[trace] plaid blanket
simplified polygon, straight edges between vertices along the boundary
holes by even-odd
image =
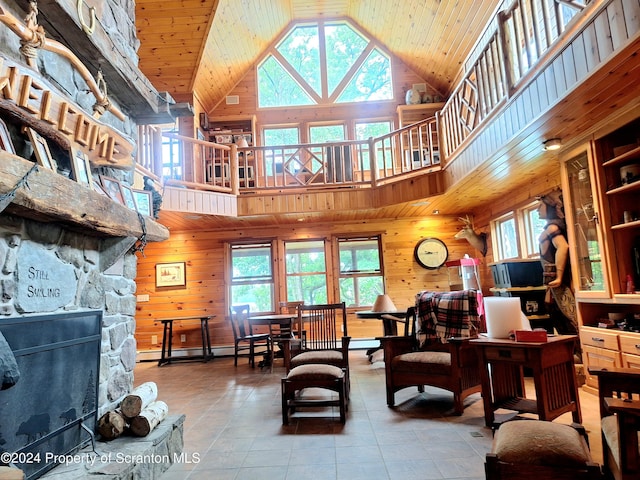
[[[423,291],[416,295],[416,308],[417,312],[416,325],[416,336],[421,348],[430,343],[445,343],[449,337],[470,337],[478,325],[478,305],[477,292],[473,290],[460,290],[462,291],[444,292]]]

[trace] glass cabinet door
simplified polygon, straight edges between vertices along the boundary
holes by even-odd
[[[597,197],[594,193],[595,187],[595,181],[587,151],[583,151],[563,162],[563,180],[565,184],[563,191],[565,210],[569,240],[573,280],[577,296],[594,297],[603,297],[608,296],[608,287],[606,279],[606,268],[603,264],[602,239],[597,203]]]

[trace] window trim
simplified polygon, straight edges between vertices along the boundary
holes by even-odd
[[[386,290],[386,280],[384,267],[384,263],[382,239],[382,233],[363,235],[361,234],[353,236],[345,235],[336,235],[334,238],[335,249],[336,253],[335,258],[337,298],[340,302],[344,300],[341,298],[340,283],[342,279],[347,279],[354,278],[357,285],[358,279],[380,277],[382,282],[383,291],[377,294],[384,294]],[[340,266],[340,242],[353,242],[358,240],[365,241],[377,240],[378,249],[379,271],[351,271],[347,273],[343,273]],[[362,308],[370,305],[361,304],[358,300],[358,295],[359,289],[355,289],[355,305],[353,308]]]

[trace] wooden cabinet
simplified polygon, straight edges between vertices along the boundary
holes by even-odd
[[[590,149],[581,149],[562,163],[563,178],[564,184],[563,193],[572,264],[572,276],[576,292],[576,297],[582,299],[590,298],[609,299],[610,295],[604,246],[605,238],[602,227],[599,198],[597,173],[593,166],[594,161]]]
[[[575,289],[584,367],[619,367],[640,368],[640,242],[640,131],[640,118],[616,129],[595,134],[590,144],[572,152],[562,159],[562,176],[573,279]],[[597,379],[587,374],[585,389],[597,389]],[[612,314],[616,314],[623,319],[614,321]]]
[[[640,336],[623,333],[619,337],[622,359],[622,366],[626,368],[633,368],[640,369]]]
[[[603,221],[611,231],[608,239],[615,254],[610,256],[611,284],[614,295],[626,301],[624,297],[630,295],[629,301],[640,302],[640,229],[640,205],[638,201],[640,194],[640,119],[639,119],[595,141],[596,160],[598,165],[603,201],[605,217]],[[628,278],[632,283],[628,286]]]

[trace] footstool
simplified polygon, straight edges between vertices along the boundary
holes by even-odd
[[[600,466],[593,462],[586,439],[586,433],[581,425],[575,424],[571,426],[552,422],[535,420],[513,420],[501,425],[495,435],[491,452],[486,455],[485,471],[487,480],[510,480],[514,479],[557,480],[604,479]]]
[[[284,426],[289,424],[289,411],[294,411],[299,407],[338,406],[340,413],[340,422],[345,424],[347,407],[346,376],[344,370],[336,366],[325,364],[305,364],[292,368],[289,372],[281,381],[282,395],[282,417]],[[318,388],[327,389],[338,393],[338,399],[304,399],[300,391],[306,388]]]

